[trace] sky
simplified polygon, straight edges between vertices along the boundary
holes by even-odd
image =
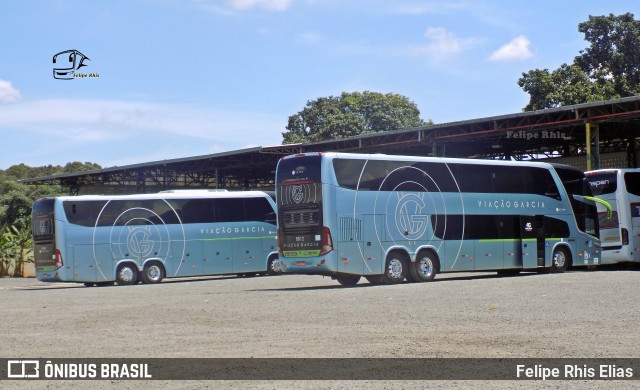
[[[442,123],[520,113],[530,98],[516,83],[523,73],[535,69],[554,69],[572,59],[588,46],[577,26],[591,15],[634,13],[640,19],[640,2],[589,0],[444,0],[156,0],[68,1],[2,0],[0,19],[0,170],[22,162],[30,166],[63,165],[71,161],[92,162],[108,167],[211,154],[254,147],[280,145],[289,117],[304,108],[308,101],[345,92],[366,91],[403,94],[417,105],[422,119]],[[54,77],[54,68],[62,67],[69,54],[54,55],[75,49],[77,64],[86,56],[76,74],[85,76],[65,80]]]

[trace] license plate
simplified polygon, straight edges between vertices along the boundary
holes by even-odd
[[[306,262],[304,261],[296,261],[296,266],[306,266]]]

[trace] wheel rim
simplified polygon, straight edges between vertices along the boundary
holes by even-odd
[[[388,275],[393,279],[399,279],[402,277],[403,269],[403,265],[401,260],[396,258],[392,258],[389,262],[388,268],[387,271]]]
[[[273,273],[277,273],[281,272],[282,269],[280,260],[278,259],[273,259],[270,264],[271,264],[270,269]]]
[[[130,267],[126,266],[122,268],[121,269],[119,273],[120,279],[124,282],[128,283],[133,281],[134,279],[134,273],[133,271]]]
[[[156,265],[153,265],[149,267],[147,271],[147,275],[149,279],[155,281],[159,280],[161,276],[161,272],[160,267]]]
[[[430,277],[433,272],[434,268],[433,267],[433,263],[431,259],[427,257],[423,257],[419,262],[418,267],[418,271],[422,277],[426,277],[424,278]]]
[[[557,251],[554,257],[554,264],[555,264],[557,268],[563,268],[565,264],[566,258],[563,252],[561,251]]]

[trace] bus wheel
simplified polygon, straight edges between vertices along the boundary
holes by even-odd
[[[384,276],[382,275],[372,275],[368,276],[365,276],[365,279],[371,284],[375,285],[384,283]]]
[[[568,267],[570,259],[566,249],[562,247],[559,247],[554,250],[552,257],[551,273],[563,273]]]
[[[415,263],[413,263],[409,266],[409,270],[411,275],[411,279],[418,282],[425,282],[432,281],[435,277],[439,270],[439,261],[433,253],[429,251],[425,251],[419,253]]]
[[[342,275],[340,276],[336,276],[336,280],[343,286],[348,286],[346,287],[354,286],[358,283],[361,277],[359,276],[346,275]]]
[[[385,283],[391,284],[403,282],[407,273],[407,266],[408,262],[406,256],[405,256],[399,252],[391,252],[387,257],[385,265],[384,279]]]
[[[268,263],[267,274],[270,275],[278,275],[282,273],[282,265],[279,259],[280,258],[276,256],[272,256],[274,257],[269,258]]]
[[[138,271],[136,267],[130,263],[126,263],[119,266],[116,273],[116,283],[119,285],[132,285],[138,283]]]
[[[164,268],[161,263],[155,262],[152,262],[145,264],[142,275],[143,282],[149,284],[153,284],[160,283],[165,276],[165,272]]]

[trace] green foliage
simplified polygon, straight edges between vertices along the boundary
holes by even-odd
[[[6,274],[9,267],[13,265],[13,276],[22,276],[25,262],[33,261],[32,256],[31,209],[35,200],[46,196],[69,195],[63,187],[55,185],[27,185],[19,183],[18,180],[27,178],[47,176],[64,173],[101,169],[100,165],[88,162],[83,163],[77,162],[72,162],[63,166],[54,166],[30,167],[24,164],[19,164],[12,166],[6,170],[0,170],[0,276]]]
[[[287,131],[283,133],[283,143],[288,144],[292,143],[309,142],[342,138],[369,133],[403,129],[431,124],[420,119],[418,107],[406,97],[396,94],[386,94],[366,91],[349,93],[344,92],[338,97],[330,96],[308,101],[304,109],[288,118]]]
[[[6,274],[9,268],[13,266],[13,276],[23,276],[24,272],[24,264],[28,262],[33,262],[32,250],[33,246],[32,241],[32,236],[30,228],[26,227],[19,228],[15,226],[8,226],[0,231],[0,276]]]
[[[71,162],[66,164],[63,170],[64,173],[70,173],[97,170],[101,169],[101,166],[99,164],[87,162],[83,163],[75,161],[77,162]]]
[[[530,100],[524,110],[535,110],[612,99],[640,94],[640,21],[636,21],[633,14],[627,13],[619,16],[589,16],[588,21],[579,24],[578,28],[590,45],[575,58],[573,65],[564,64],[554,71],[535,69],[523,74],[517,84],[530,95]]]

